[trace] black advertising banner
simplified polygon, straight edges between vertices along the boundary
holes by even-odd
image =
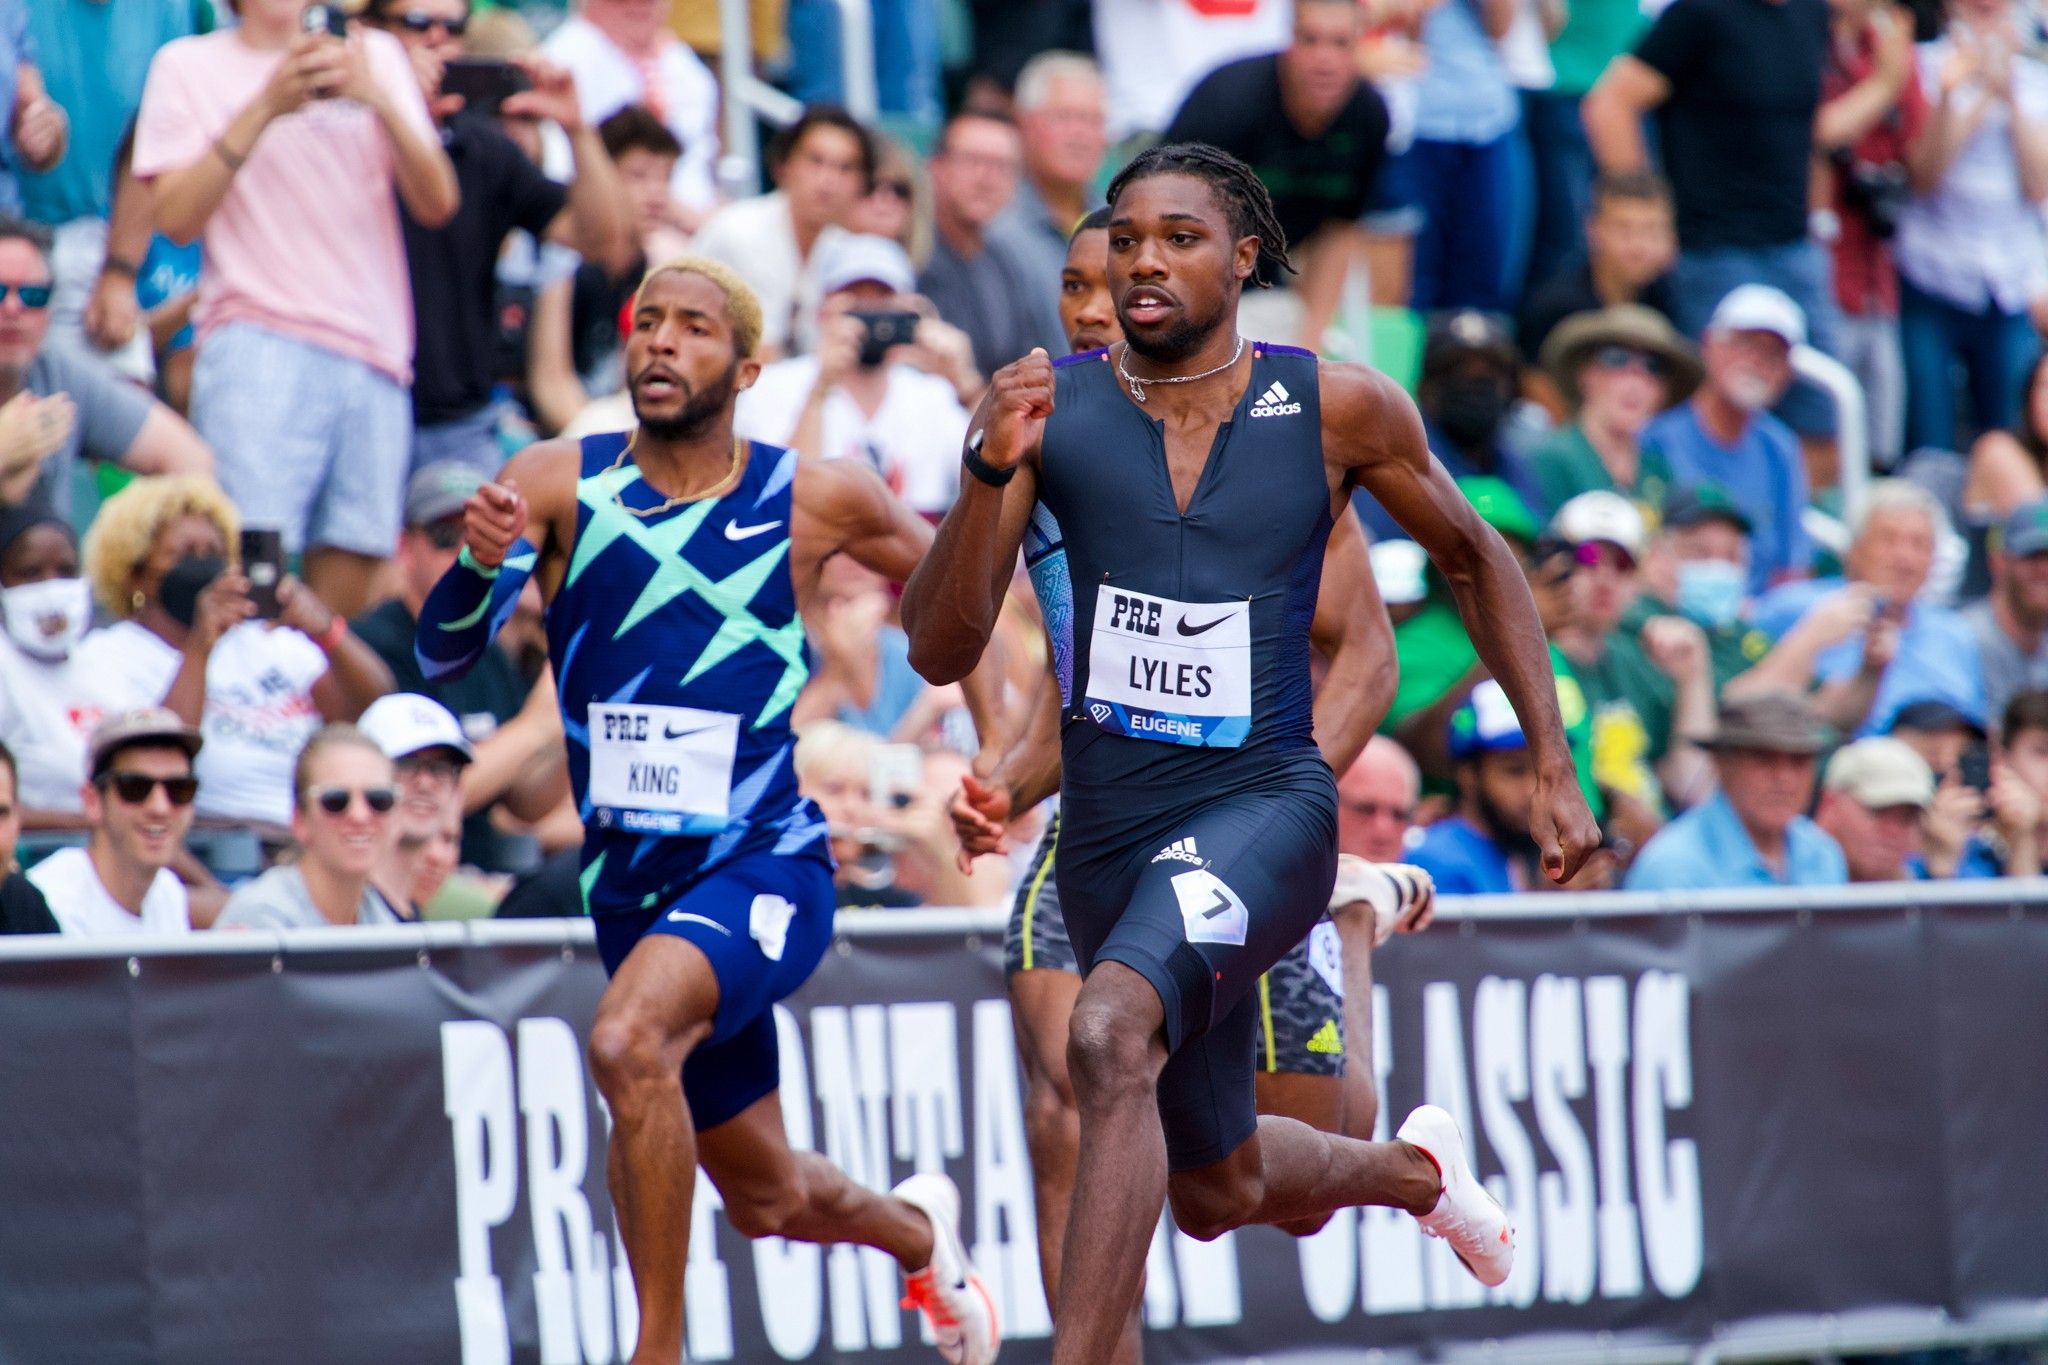
[[[1516,1273],[1486,1292],[1404,1214],[1346,1209],[1310,1239],[1252,1228],[1203,1245],[1160,1227],[1147,1269],[1148,1359],[1304,1361],[1419,1356],[1486,1342],[1558,1359],[1710,1341],[1745,1324],[1894,1309],[1968,1317],[2039,1305],[2048,1289],[2048,905],[2005,904],[1458,920],[1380,951],[1373,1051],[1387,1129],[1425,1100],[1450,1109],[1519,1229]],[[584,929],[460,932],[288,940],[286,948],[78,958],[0,957],[0,1362],[435,1362],[594,1365],[630,1355],[636,1316],[604,1185],[605,1114],[589,1081],[582,1044],[603,981]],[[962,1188],[968,1241],[1002,1313],[1006,1361],[1045,1361],[1051,1329],[1039,1287],[1022,1095],[993,936],[935,932],[841,939],[812,983],[778,1013],[789,1136],[879,1188],[915,1170],[946,1170]],[[700,1179],[686,1304],[693,1361],[930,1361],[891,1261],[877,1253],[737,1238]]]

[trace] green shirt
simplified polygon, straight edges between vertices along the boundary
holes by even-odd
[[[1560,95],[1581,96],[1590,90],[1614,57],[1631,49],[1648,22],[1637,0],[1570,0],[1566,24],[1551,45],[1550,51],[1555,70],[1554,92]]]
[[[1751,668],[1769,652],[1772,642],[1768,636],[1741,621],[1723,628],[1706,630],[1715,690],[1717,697],[1729,680]],[[1677,614],[1673,607],[1645,593],[1624,614],[1617,633],[1626,633],[1632,640],[1639,639],[1642,626],[1650,617]]]
[[[1454,605],[1438,597],[1394,630],[1399,675],[1396,697],[1381,728],[1390,735],[1411,716],[1439,701],[1480,661]],[[1571,663],[1552,643],[1550,651],[1565,732],[1586,800],[1597,818],[1605,813],[1594,777],[1592,720],[1585,694]]]
[[[1667,809],[1663,790],[1655,769],[1668,751],[1676,686],[1644,653],[1634,635],[1618,629],[1610,634],[1598,660],[1573,660],[1591,715],[1591,750],[1594,775],[1601,786],[1625,794],[1660,814]]]
[[[1630,490],[1618,487],[1577,421],[1549,433],[1532,451],[1531,460],[1541,496],[1553,511],[1574,496],[1589,491],[1612,491],[1629,496],[1644,512],[1647,526],[1656,527],[1672,480],[1668,462],[1660,450],[1641,451],[1636,486]]]

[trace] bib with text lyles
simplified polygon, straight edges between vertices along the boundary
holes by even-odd
[[[1244,744],[1251,722],[1250,602],[1186,603],[1100,584],[1090,640],[1085,710],[1098,727],[1116,734],[1181,745],[1232,748]]]
[[[656,834],[705,835],[723,831],[729,822],[732,777],[740,717],[688,707],[592,702],[588,709],[590,763],[588,795],[595,817],[627,831]]]

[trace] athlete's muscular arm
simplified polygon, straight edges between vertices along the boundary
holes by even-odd
[[[1017,735],[985,782],[971,773],[963,777],[961,789],[949,808],[962,849],[960,865],[964,870],[976,855],[1007,852],[1005,837],[1008,824],[1018,814],[1030,810],[1058,790],[1061,773],[1059,686],[1050,669],[1040,675]]]
[[[1581,793],[1563,729],[1549,652],[1524,574],[1502,538],[1484,523],[1428,449],[1420,418],[1411,400],[1390,379],[1363,366],[1326,363],[1320,368],[1324,448],[1423,546],[1452,589],[1461,616],[1484,663],[1506,691],[1528,737],[1538,774],[1530,831],[1542,851],[1545,870],[1555,882],[1570,880],[1600,843],[1600,834]]]
[[[792,497],[804,524],[791,530],[804,536],[810,568],[800,579],[799,594],[807,596],[826,557],[842,551],[857,562],[900,584],[910,578],[933,547],[934,533],[929,523],[898,500],[871,469],[857,461],[803,461],[799,465]],[[959,680],[966,705],[983,748],[1001,749],[1008,733],[1001,710],[1002,678],[999,655],[990,652]]]
[[[557,526],[563,516],[573,521],[578,452],[576,443],[554,441],[531,446],[507,463],[496,481],[484,485],[466,502],[463,553],[431,590],[421,609],[414,654],[425,677],[437,681],[459,678],[472,668],[514,609],[527,578],[540,571],[544,590],[550,590],[559,573],[559,548],[569,539]]]
[[[968,432],[986,432],[979,459],[995,468],[1019,471],[1007,485],[997,488],[969,474],[963,477],[961,492],[939,528],[935,543],[906,585],[902,608],[913,667],[930,682],[941,684],[963,678],[974,667],[991,637],[1036,493],[1036,455],[1045,424],[1053,409],[1054,380],[1051,362],[1042,347],[997,371]]]
[[[1311,641],[1328,665],[1314,700],[1315,741],[1332,771],[1341,776],[1360,753],[1391,706],[1398,681],[1391,622],[1372,577],[1365,534],[1348,502],[1328,541],[1316,610],[1311,626]]]

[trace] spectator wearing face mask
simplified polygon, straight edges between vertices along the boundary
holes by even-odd
[[[166,706],[206,735],[199,814],[243,825],[257,821],[281,830],[292,819],[293,767],[300,749],[324,721],[352,719],[392,686],[391,674],[376,654],[350,632],[347,622],[289,574],[278,584],[279,618],[259,621],[248,579],[231,561],[239,532],[239,515],[216,484],[195,477],[138,480],[104,503],[84,545],[87,571],[100,604],[120,620],[87,640],[77,653],[79,665],[122,706]]]
[[[1748,518],[1716,484],[1706,483],[1672,490],[1661,510],[1661,526],[1645,557],[1638,603],[1623,616],[1623,628],[1638,631],[1652,618],[1675,615],[1698,626],[1706,635],[1714,692],[1762,660],[1771,648],[1770,638],[1746,622],[1752,525]]]
[[[91,593],[80,572],[78,540],[68,523],[55,517],[18,508],[0,512],[0,711],[0,740],[10,751],[18,824],[27,830],[86,829],[78,781],[86,761],[86,743],[103,715],[102,691],[76,657],[91,620]]]
[[[1531,509],[1543,505],[1537,481],[1527,462],[1504,443],[1503,430],[1516,395],[1520,369],[1519,355],[1499,322],[1483,312],[1465,310],[1432,318],[1427,328],[1421,372],[1416,393],[1431,451],[1453,477],[1490,476],[1504,481]],[[1361,493],[1353,500],[1373,539],[1408,538],[1405,530],[1374,499]]]
[[[1651,511],[1661,506],[1671,487],[1671,471],[1659,452],[1643,451],[1643,430],[1656,415],[1684,401],[1700,383],[1701,367],[1696,353],[1659,313],[1638,304],[1624,304],[1572,316],[1552,331],[1542,348],[1543,365],[1560,388],[1572,415],[1570,421],[1547,436],[1530,454],[1541,495],[1557,509],[1579,494],[1597,490],[1622,494]]]
[[[1754,530],[1749,588],[1753,594],[1786,579],[1807,575],[1812,551],[1801,520],[1809,497],[1798,437],[1769,411],[1791,383],[1790,351],[1806,341],[1805,316],[1787,295],[1765,285],[1743,285],[1729,293],[1714,310],[1701,348],[1706,377],[1689,402],[1654,419],[1642,434],[1644,451],[1655,450],[1668,464],[1675,485],[1688,486],[1708,480],[1721,486],[1749,519]]]

